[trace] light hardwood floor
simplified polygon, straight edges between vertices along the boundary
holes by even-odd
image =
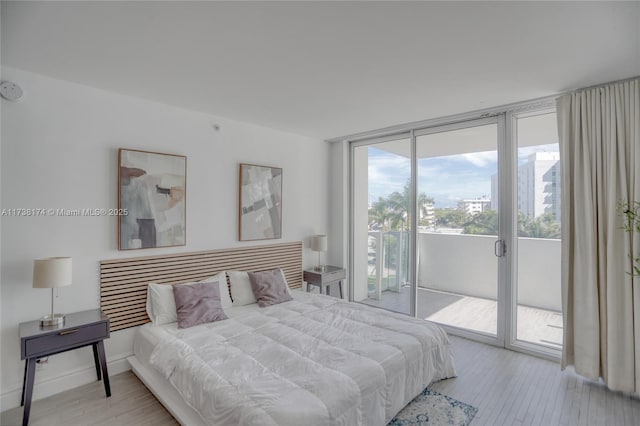
[[[561,372],[557,363],[452,336],[458,377],[433,384],[429,388],[475,406],[479,409],[471,425],[587,425],[591,426],[622,425],[640,425],[640,399],[616,392],[609,392],[603,385],[580,378],[569,370]],[[83,425],[177,425],[172,417],[130,371],[111,377],[112,397],[108,399],[104,397],[104,389],[101,382],[92,383],[33,403],[30,424],[34,426]],[[0,420],[1,425],[20,425],[22,416],[21,407],[2,413]]]
[[[101,381],[82,386],[32,403],[29,426],[76,426],[85,425],[118,426],[128,425],[133,426],[178,425],[171,415],[155,398],[131,371],[109,377],[112,393],[110,398],[105,398],[104,387]],[[0,425],[5,426],[21,425],[23,412],[21,407],[3,412],[0,417]]]
[[[418,317],[439,323],[495,335],[497,327],[497,302],[494,300],[439,291],[418,287]],[[522,305],[517,305],[517,340],[545,345],[553,348],[562,349],[562,314],[554,311]],[[364,299],[362,303],[402,313],[409,314],[411,288],[403,285],[400,292],[384,291],[380,300]]]
[[[640,398],[617,392],[608,391],[603,384],[591,382],[576,375],[571,368],[561,371],[558,363],[452,336],[458,377],[432,384],[429,388],[470,404],[479,409],[471,425],[572,425],[604,426],[611,425],[640,425]]]

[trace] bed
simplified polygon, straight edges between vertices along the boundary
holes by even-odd
[[[111,318],[111,332],[137,326],[134,342],[134,355],[128,359],[134,372],[181,424],[191,425],[384,425],[431,382],[456,376],[452,352],[446,332],[433,323],[323,295],[302,292],[302,242],[256,246],[100,261],[101,308]],[[195,288],[214,275],[220,277],[211,281],[221,298],[221,307],[228,318],[180,329],[175,321],[157,321],[157,309],[150,315],[148,294],[172,292],[177,288],[166,284],[190,283]],[[234,285],[243,273],[229,271],[265,271],[275,267],[281,276],[283,290],[292,300],[259,308],[251,288],[242,295]],[[175,303],[167,312],[177,315]],[[242,304],[236,302],[248,297]]]
[[[129,359],[134,371],[181,423],[191,425],[385,425],[431,382],[455,376],[453,357],[446,333],[433,323],[326,296],[291,291],[294,300],[260,309],[256,304],[226,309],[228,320],[178,330],[176,323],[159,326],[145,325],[138,330],[134,345],[134,356]]]

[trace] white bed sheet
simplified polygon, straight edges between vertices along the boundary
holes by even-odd
[[[232,424],[257,425],[275,424],[352,425],[384,425],[432,381],[455,376],[452,351],[446,333],[435,324],[321,295],[314,295],[295,291],[293,301],[266,308],[251,305],[225,309],[230,320],[179,330],[175,323],[155,327],[148,325],[142,326],[134,343],[135,357],[162,374],[207,423],[218,425]]]

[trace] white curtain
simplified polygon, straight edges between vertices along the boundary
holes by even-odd
[[[581,91],[560,97],[557,101],[557,110],[562,168],[562,291],[564,318],[564,340],[562,368],[572,364],[578,374],[596,380],[601,377],[610,389],[637,393],[640,389],[640,277],[631,276],[633,259],[640,255],[640,235],[627,233],[623,229],[624,219],[618,204],[640,200],[640,79],[633,80]]]

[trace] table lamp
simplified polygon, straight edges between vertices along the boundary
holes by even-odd
[[[40,326],[59,326],[64,324],[64,315],[54,313],[54,289],[57,288],[71,285],[72,281],[72,258],[68,257],[50,257],[52,258],[34,259],[33,282],[33,288],[51,288],[51,314],[43,316],[40,320]]]
[[[318,251],[318,264],[313,268],[317,271],[323,271],[325,266],[321,264],[321,253],[327,250],[328,243],[327,242],[327,235],[313,235],[310,240],[310,247],[312,251]]]

